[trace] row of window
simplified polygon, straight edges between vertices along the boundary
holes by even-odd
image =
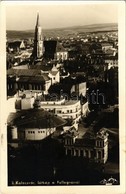
[[[76,150],[67,149],[67,155],[72,156],[79,156],[92,158],[94,155],[93,151],[84,150],[80,150],[74,149]]]
[[[73,139],[65,139],[65,144],[68,145],[72,145],[73,143]]]
[[[34,135],[35,131],[28,131],[28,133],[32,134],[33,133]],[[38,133],[45,133],[45,131],[38,131]]]
[[[67,113],[76,113],[79,109],[76,108],[76,110],[67,110]],[[57,113],[65,113],[60,110],[57,110]],[[66,113],[65,114],[66,114]]]
[[[105,146],[104,145],[104,141],[96,141],[96,146],[101,147]]]
[[[11,89],[17,87],[19,89],[23,89],[28,90],[26,89],[39,90],[44,90],[44,86],[37,84],[39,85],[31,84],[32,85],[26,84],[20,84],[19,82],[17,86],[13,85],[15,84],[8,83],[8,89]]]

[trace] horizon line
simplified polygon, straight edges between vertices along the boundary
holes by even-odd
[[[59,29],[70,28],[79,27],[83,27],[97,25],[103,25],[110,24],[114,24],[118,25],[118,22],[109,22],[111,23],[105,22],[107,23],[95,23],[83,25],[76,25],[68,26],[60,27],[46,28],[41,28],[44,30],[48,30]],[[32,29],[24,29],[20,30],[12,29],[13,30],[9,29],[6,28],[6,31],[30,31],[34,30],[34,28]]]

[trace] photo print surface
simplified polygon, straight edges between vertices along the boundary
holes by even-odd
[[[59,5],[61,4],[21,5],[15,4],[6,6],[6,76],[7,108],[7,146],[8,186],[59,186],[120,185],[119,142],[119,64],[118,18],[118,6],[113,3],[104,3],[98,4],[94,1],[92,4],[84,3]]]

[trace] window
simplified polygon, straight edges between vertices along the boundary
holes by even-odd
[[[83,157],[83,150],[80,150],[80,156]]]
[[[76,155],[77,157],[79,153],[78,150],[75,150]]]
[[[101,159],[102,155],[101,151],[98,151],[98,158]]]
[[[57,113],[61,113],[61,110],[57,110]]]
[[[28,131],[28,133],[32,133],[31,134],[36,132],[34,131]]]

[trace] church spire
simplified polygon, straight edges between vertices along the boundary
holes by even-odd
[[[34,61],[37,60],[41,60],[43,56],[44,51],[43,42],[42,30],[39,22],[39,13],[37,13],[37,19],[35,28],[34,43],[33,54],[32,54]]]
[[[39,26],[40,26],[39,21],[39,12],[37,12],[37,18],[36,27]]]

